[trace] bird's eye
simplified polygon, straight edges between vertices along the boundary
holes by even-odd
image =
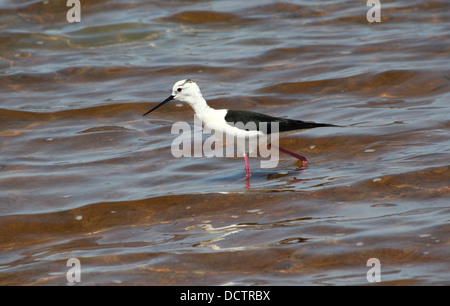
[[[177,91],[180,92],[182,91],[182,88],[178,88]]]

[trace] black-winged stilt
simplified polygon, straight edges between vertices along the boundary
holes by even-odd
[[[204,127],[227,135],[232,135],[233,138],[245,138],[248,142],[248,139],[263,136],[273,137],[274,134],[270,129],[273,123],[277,124],[278,130],[276,134],[278,136],[313,128],[320,127],[339,127],[336,125],[330,124],[309,122],[275,117],[249,111],[221,109],[217,110],[208,106],[206,101],[202,95],[200,89],[196,83],[190,79],[187,79],[176,82],[173,87],[172,94],[166,99],[143,115],[146,115],[172,100],[177,100],[189,104],[193,109],[197,117],[201,120]],[[279,147],[275,147],[280,151],[296,158],[302,161],[303,167],[307,167],[307,158]],[[246,179],[250,176],[248,157],[248,152],[244,150],[244,154],[246,173]],[[239,122],[243,124],[244,128],[232,124]],[[250,129],[248,123],[254,123]],[[266,129],[261,129],[261,126],[266,127]],[[270,145],[270,140],[266,142]],[[259,123],[265,123],[263,126]]]

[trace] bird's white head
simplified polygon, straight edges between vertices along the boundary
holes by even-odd
[[[193,80],[189,79],[185,79],[187,80],[182,80],[175,83],[173,87],[172,94],[175,100],[176,100],[190,104],[195,103],[195,101],[203,99],[200,89],[196,83]]]
[[[142,116],[144,116],[172,100],[175,100],[187,103],[197,112],[206,107],[207,107],[206,101],[204,100],[199,87],[193,80],[189,79],[184,79],[186,80],[181,80],[175,83],[172,90],[172,95],[149,111]]]

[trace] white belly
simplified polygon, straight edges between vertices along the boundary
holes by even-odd
[[[198,116],[201,121],[204,129],[209,132],[220,141],[229,145],[235,145],[238,151],[243,154],[248,154],[257,151],[257,146],[267,144],[267,140],[264,133],[254,130],[250,130],[248,131],[228,124],[224,118],[227,110],[214,110],[202,114],[202,117]]]

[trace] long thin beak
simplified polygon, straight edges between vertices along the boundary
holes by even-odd
[[[174,99],[174,96],[170,95],[172,96],[170,96],[162,102],[156,106],[155,107],[144,114],[142,115],[145,116],[151,112],[155,110],[165,104]]]

